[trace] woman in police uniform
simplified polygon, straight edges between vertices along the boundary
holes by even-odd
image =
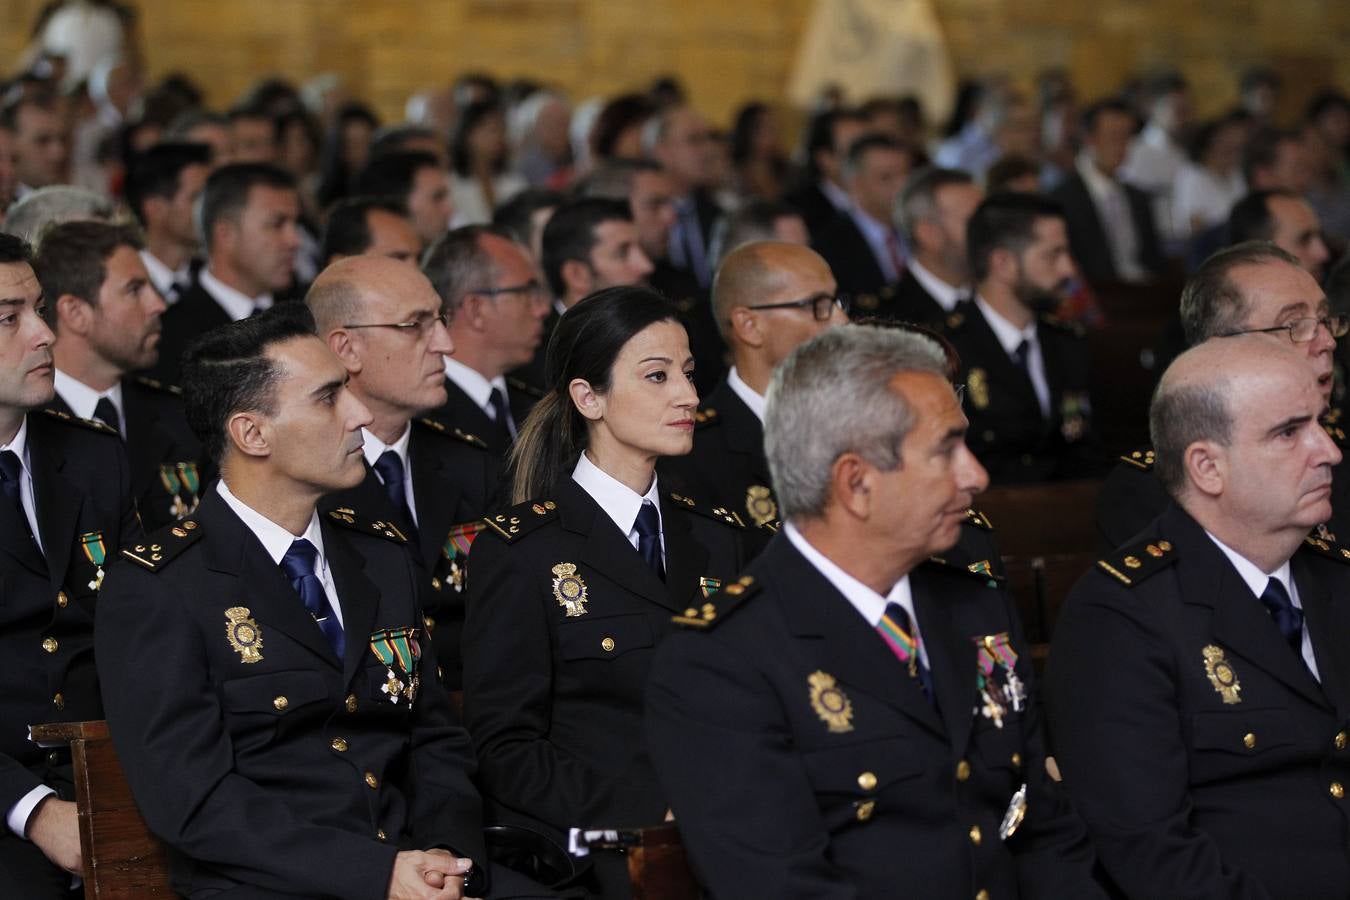
[[[745,527],[734,512],[660,489],[654,469],[658,458],[690,452],[697,396],[693,386],[693,361],[685,330],[664,298],[644,288],[611,288],[585,298],[562,317],[547,349],[545,369],[550,390],[526,419],[511,457],[513,506],[492,515],[472,548],[464,642],[465,718],[479,754],[481,785],[495,820],[538,828],[562,843],[570,827],[635,827],[661,823],[669,811],[644,748],[642,699],[654,648],[672,630],[671,617],[714,615],[706,598],[742,566]],[[596,854],[587,886],[603,897],[628,897],[625,861],[619,855]]]

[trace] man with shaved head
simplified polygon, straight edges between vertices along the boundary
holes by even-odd
[[[456,575],[456,549],[446,550],[448,532],[454,526],[483,516],[496,486],[497,464],[480,439],[422,415],[446,402],[443,356],[455,352],[438,296],[426,276],[405,262],[374,254],[348,257],[329,266],[316,280],[306,298],[319,334],[349,372],[348,390],[370,410],[371,422],[363,427],[365,474],[359,485],[325,497],[321,509],[353,508],[394,525],[404,534],[423,575],[425,611],[446,684],[459,689],[459,634],[463,619],[462,578]]]
[[[1342,454],[1319,422],[1327,399],[1305,354],[1281,335],[1257,333],[1214,337],[1180,356],[1164,375],[1149,412],[1156,471],[1172,502],[1146,529],[1107,556],[1073,589],[1056,629],[1045,691],[1058,764],[1070,797],[1092,832],[1103,867],[1126,897],[1334,898],[1350,896],[1350,850],[1345,837],[1350,769],[1350,654],[1343,637],[1350,632],[1350,557],[1320,525],[1331,516],[1332,470]]]
[[[696,412],[694,449],[688,456],[665,458],[671,474],[692,496],[728,506],[750,522],[761,524],[778,518],[763,442],[764,396],[775,367],[802,343],[831,326],[846,322],[846,311],[837,296],[837,283],[824,259],[808,247],[783,242],[767,241],[745,244],[727,255],[718,269],[712,287],[713,311],[719,332],[730,349],[733,365]]]

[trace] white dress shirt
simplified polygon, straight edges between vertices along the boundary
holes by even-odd
[[[894,237],[897,242],[897,251],[903,261],[906,256],[904,245],[900,242],[898,234],[889,226],[874,219],[855,206],[849,209],[848,213],[865,239],[887,282],[894,283],[900,278],[902,271],[896,267],[891,255],[890,238]]]
[[[200,283],[203,289],[217,302],[233,321],[239,321],[249,317],[256,311],[268,310],[275,302],[272,293],[265,293],[255,297],[249,297],[215,277],[208,267],[201,270]]]
[[[1051,394],[1046,375],[1044,361],[1038,338],[1037,326],[1034,319],[1024,328],[1020,329],[1001,315],[978,294],[975,298],[976,305],[984,316],[999,343],[1010,358],[1015,361],[1015,350],[1024,339],[1028,345],[1028,373],[1043,416],[1049,419]]]
[[[1139,261],[1139,237],[1136,232],[1128,196],[1120,183],[1100,172],[1085,152],[1077,157],[1076,166],[1091,198],[1106,237],[1117,274],[1123,281],[1136,282],[1146,279],[1148,274]]]
[[[139,253],[152,283],[167,303],[171,305],[177,301],[179,292],[186,289],[191,283],[190,265],[186,263],[176,271],[171,269],[147,249],[141,249]]]
[[[728,372],[727,378],[729,387],[746,405],[762,424],[765,416],[766,402],[765,398],[751,388],[741,379],[734,364]]]
[[[505,378],[502,374],[490,380],[477,371],[447,355],[443,356],[446,376],[457,386],[495,422],[497,414],[489,402],[493,388],[500,389],[504,399],[508,400],[508,415],[509,413],[509,395]]]
[[[948,313],[952,312],[965,293],[965,288],[960,286],[952,286],[928,270],[917,259],[911,258],[908,264],[908,268],[923,289]]]
[[[847,212],[852,206],[852,200],[847,192],[827,179],[820,179],[817,184],[821,192],[838,212]]]
[[[74,415],[86,419],[94,419],[96,406],[99,400],[105,397],[112,403],[118,415],[122,437],[126,439],[126,417],[123,396],[120,381],[106,391],[99,392],[58,369],[54,372],[55,391],[69,407]]]
[[[572,474],[572,478],[600,507],[626,537],[635,550],[639,549],[639,536],[635,526],[637,515],[645,501],[650,501],[656,509],[661,533],[658,537],[664,562],[665,556],[660,498],[655,475],[646,493],[639,495],[594,464],[589,458],[586,452],[582,452]]]
[[[411,430],[411,422],[405,428],[401,436],[391,445],[386,445],[372,432],[365,428],[361,429],[364,440],[363,453],[367,462],[373,469],[377,460],[387,451],[393,450],[403,465],[403,481],[406,500],[414,525],[419,525],[414,497],[411,466],[408,452]],[[378,470],[375,476],[380,479]]]

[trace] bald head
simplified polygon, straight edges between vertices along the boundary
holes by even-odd
[[[834,279],[828,265],[821,256],[808,247],[786,242],[760,241],[738,247],[726,256],[717,271],[712,288],[714,311],[718,326],[728,343],[732,344],[731,323],[734,308],[805,299],[823,283],[834,285]]]
[[[429,297],[434,307],[439,307],[439,301],[429,280],[417,269],[399,260],[374,254],[346,257],[334,262],[322,271],[310,288],[305,301],[314,317],[319,335],[325,338],[333,331],[350,324],[389,323],[401,320],[387,317],[409,304],[401,301],[414,300],[413,306],[421,307]]]

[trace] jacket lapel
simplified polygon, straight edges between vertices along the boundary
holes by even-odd
[[[463,492],[458,484],[446,473],[444,459],[427,451],[423,442],[419,440],[415,427],[409,446],[409,457],[412,470],[413,493],[418,515],[419,553],[421,559],[431,564],[442,550],[449,529],[460,522],[454,521],[454,512],[461,504]]]
[[[324,521],[321,525],[325,550],[325,558],[331,571],[342,612],[345,647],[343,674],[343,685],[350,683],[366,654],[381,596],[378,586],[364,573],[365,559],[338,530]]]
[[[61,473],[66,461],[52,446],[45,446],[40,437],[33,442],[43,429],[30,427],[29,462],[31,466],[39,532],[48,572],[54,589],[59,589],[64,582],[74,542],[76,527],[83,502],[83,493],[68,482]],[[35,417],[29,417],[30,425]]]
[[[1043,421],[1038,400],[1028,375],[1017,367],[993,331],[982,310],[972,301],[966,314],[975,316],[976,333],[984,346],[970,357],[983,361],[988,367],[990,392],[1000,392],[1014,396],[1019,405],[1039,420]],[[996,405],[999,401],[991,400],[991,405]]]
[[[1350,717],[1350,666],[1346,654],[1338,649],[1350,631],[1350,610],[1344,601],[1337,603],[1323,577],[1325,567],[1313,566],[1301,551],[1293,559],[1292,571],[1305,617],[1305,625],[1310,636],[1323,692],[1336,708],[1339,719]]]
[[[911,589],[923,642],[927,653],[940,715],[950,739],[950,745],[959,753],[965,748],[973,725],[973,713],[977,694],[975,652],[966,635],[958,633],[951,618],[952,599],[939,600],[932,575],[922,565],[911,574]]]
[[[558,489],[561,525],[566,529],[585,537],[581,560],[589,567],[601,572],[624,588],[665,607],[671,606],[667,585],[660,580],[610,518],[589,495],[571,479],[569,475],[560,482]],[[682,612],[686,605],[682,604],[677,608]]]
[[[680,512],[663,496],[661,503],[662,526],[665,552],[667,596],[657,601],[679,614],[691,605],[699,605],[702,601],[699,577],[707,574],[709,551],[694,538],[688,516]]]

